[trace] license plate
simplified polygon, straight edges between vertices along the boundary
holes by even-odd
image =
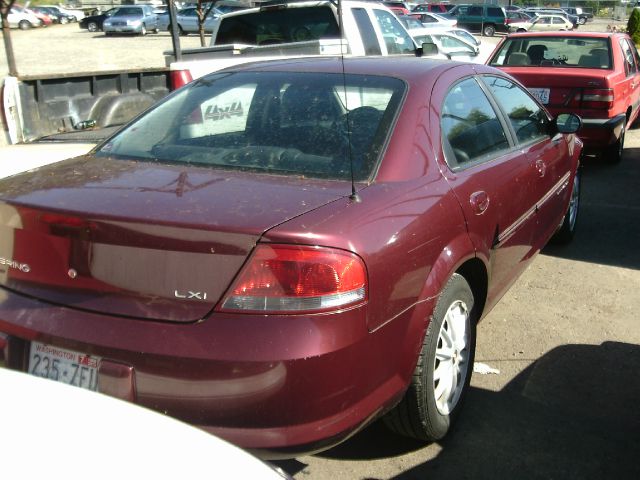
[[[97,376],[100,357],[89,355],[36,342],[31,342],[28,370],[30,374],[91,390],[97,390]]]
[[[540,103],[544,104],[548,104],[549,101],[550,89],[546,88],[529,88],[529,90],[532,94]]]

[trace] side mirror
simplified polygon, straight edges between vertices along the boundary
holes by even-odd
[[[564,113],[557,116],[554,121],[556,128],[559,133],[563,133],[567,134],[572,133],[576,133],[582,126],[582,119],[578,115],[571,113]]]

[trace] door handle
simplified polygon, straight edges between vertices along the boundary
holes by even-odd
[[[470,199],[470,203],[472,207],[475,214],[480,215],[484,213],[487,209],[490,202],[488,194],[484,191],[478,191],[471,194]]]
[[[535,166],[537,171],[538,171],[540,177],[544,176],[546,172],[546,166],[543,160],[538,158],[535,162]]]

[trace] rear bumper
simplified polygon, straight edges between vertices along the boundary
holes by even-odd
[[[612,118],[602,119],[597,119],[583,118],[583,125],[578,134],[585,144],[585,148],[590,149],[602,149],[616,142],[620,136],[626,121],[626,114],[620,114]]]
[[[30,340],[102,357],[98,372],[98,390],[111,395],[163,412],[204,429],[265,458],[291,457],[324,449],[340,442],[394,405],[401,397],[411,377],[433,301],[424,302],[406,312],[375,332],[368,332],[366,326],[366,306],[332,315],[277,317],[229,315],[216,316],[189,325],[136,320],[89,313],[47,304],[0,289],[0,347],[8,367],[26,372]]]

